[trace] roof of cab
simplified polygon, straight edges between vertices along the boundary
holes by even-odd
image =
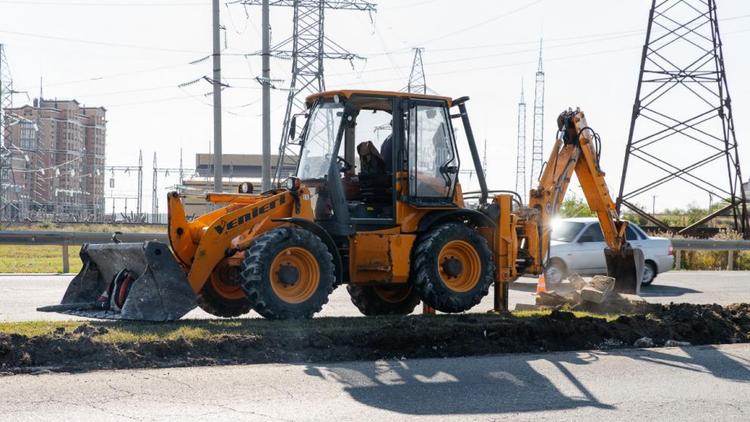
[[[329,98],[338,95],[347,99],[354,95],[365,95],[391,97],[410,98],[418,98],[425,99],[446,101],[449,107],[452,106],[452,98],[448,97],[405,92],[391,91],[361,90],[336,90],[332,91],[326,91],[310,95],[306,99],[307,103],[311,103],[319,98]]]

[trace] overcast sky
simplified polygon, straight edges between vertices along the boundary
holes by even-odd
[[[424,61],[428,87],[441,94],[454,97],[470,95],[469,111],[478,140],[487,139],[490,186],[501,190],[514,188],[517,105],[523,78],[529,108],[528,143],[531,138],[531,106],[539,38],[544,37],[544,68],[547,80],[545,126],[546,145],[554,140],[556,115],[564,108],[579,106],[586,111],[590,125],[602,135],[602,162],[611,191],[618,189],[650,0],[521,0],[517,1],[479,0],[380,0],[376,14],[333,10],[326,15],[326,34],[342,46],[367,58],[364,62],[326,62],[326,84],[329,89],[349,87],[400,90],[406,85],[412,58],[412,47],[424,47]],[[209,83],[202,81],[181,88],[177,86],[211,74],[210,61],[189,64],[208,55],[211,47],[211,0],[0,0],[0,42],[5,43],[16,90],[27,90],[31,98],[38,96],[42,77],[45,98],[75,99],[88,106],[104,106],[108,109],[107,165],[135,165],[140,148],[147,163],[144,191],[150,192],[150,163],[156,151],[160,167],[177,166],[182,147],[186,167],[193,167],[195,152],[207,152],[212,138],[212,113]],[[242,55],[260,49],[260,8],[224,4],[222,12],[226,43],[223,71],[230,88],[224,91],[224,153],[260,153],[260,89],[254,78],[260,74],[260,57]],[[717,0],[725,58],[745,179],[750,175],[750,122],[750,60],[748,54],[750,2],[741,0]],[[691,201],[706,207],[709,198],[668,187],[657,193],[657,208],[688,205]],[[272,8],[273,42],[289,37],[292,28],[290,8]],[[272,94],[273,144],[278,142],[286,91],[278,90]],[[271,74],[281,89],[289,81],[290,61],[274,60]],[[715,171],[716,183],[727,184],[720,171]],[[126,180],[120,184],[134,192],[135,182]],[[27,102],[25,95],[15,96],[16,106]],[[677,146],[673,154],[690,154]],[[175,181],[161,177],[162,187]],[[651,205],[650,196],[640,202]]]

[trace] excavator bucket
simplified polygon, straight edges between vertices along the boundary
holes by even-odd
[[[80,253],[83,264],[83,268],[71,282],[60,304],[38,308],[41,312],[55,312],[92,318],[155,321],[169,321],[179,319],[196,306],[196,298],[188,283],[186,275],[165,243],[154,241],[140,243],[84,244]]]
[[[608,276],[615,278],[615,291],[620,293],[633,294],[639,295],[644,267],[644,257],[642,249],[634,249],[628,245],[626,245],[618,251],[606,248],[604,252],[608,271]]]

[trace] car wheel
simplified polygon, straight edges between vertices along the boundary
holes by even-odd
[[[567,274],[567,270],[566,266],[564,262],[558,259],[554,258],[549,261],[544,271],[546,285],[556,285],[562,283]]]
[[[657,272],[654,263],[650,262],[645,262],[644,266],[642,282],[641,285],[643,286],[647,286],[651,284],[656,276]]]

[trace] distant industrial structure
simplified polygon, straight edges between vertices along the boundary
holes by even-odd
[[[100,221],[105,212],[104,182],[105,174],[106,126],[106,109],[102,107],[86,107],[73,100],[34,99],[33,105],[4,109],[4,129],[3,150],[7,154],[2,171],[3,178],[1,219],[18,221],[33,220]]]
[[[520,98],[518,105],[517,140],[517,159],[516,168],[515,191],[521,195],[521,198],[525,198],[528,191],[526,181],[526,104],[524,96],[523,81],[522,84]]]
[[[213,191],[214,181],[213,183],[214,165],[213,154],[207,153],[196,153],[195,158],[195,170],[190,170],[189,176],[182,179],[179,187],[181,192],[185,197],[185,205],[188,215],[194,214],[196,215],[205,213],[210,205],[205,202],[205,193]],[[247,182],[252,184],[254,193],[260,193],[262,185],[262,164],[263,158],[261,154],[222,154],[223,178],[222,184],[224,192],[237,192],[240,183]],[[279,172],[276,171],[277,155],[272,155],[272,174],[280,174],[283,180],[296,171],[296,164],[287,163]]]

